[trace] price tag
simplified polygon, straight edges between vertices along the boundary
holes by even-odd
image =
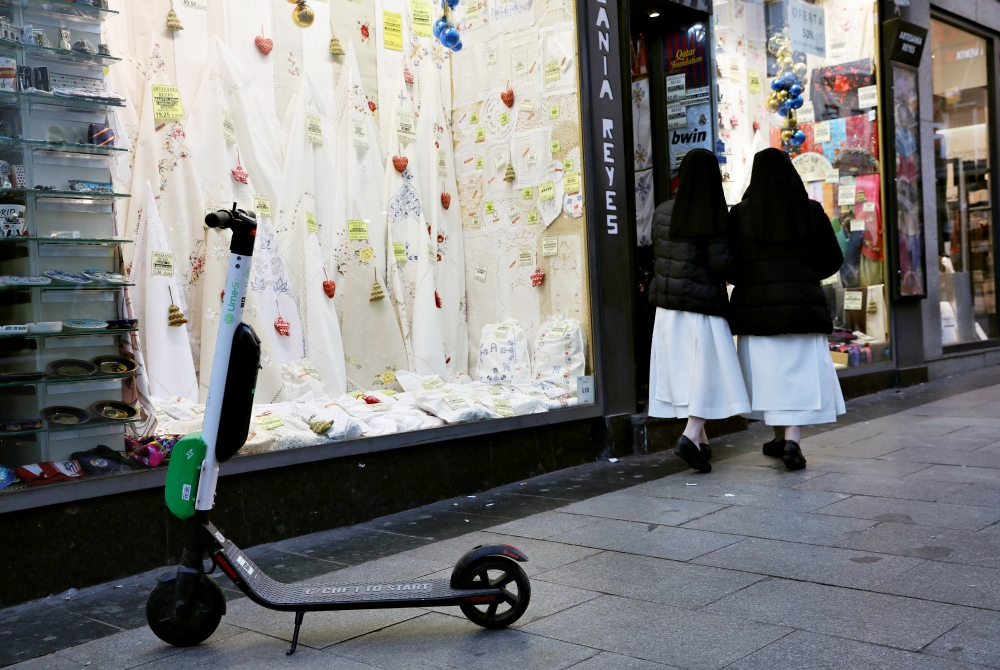
[[[307,211],[306,214],[306,218],[307,232],[314,233],[318,233],[318,227],[314,213]]]
[[[550,83],[560,80],[561,73],[558,61],[551,61],[545,64],[545,79],[546,83]]]
[[[479,116],[478,112],[472,112],[470,115],[470,124],[473,125],[478,125],[479,121]]]
[[[191,411],[197,414],[204,414],[206,405],[203,403],[199,403],[191,406]]]
[[[739,63],[735,58],[731,57],[729,64],[729,78],[731,83],[738,83],[741,81]]]
[[[515,415],[510,400],[501,398],[493,398],[493,405],[497,412],[503,417],[511,417]]]
[[[495,214],[495,205],[494,201],[487,201],[485,204],[485,214]]]
[[[503,323],[498,325],[493,332],[494,337],[501,340],[506,339],[510,330],[510,323]]]
[[[533,111],[534,107],[533,105],[533,101],[529,99],[522,99],[519,104],[519,111],[529,113]]]
[[[813,125],[813,141],[817,144],[823,143],[831,141],[831,131],[829,122],[818,122]]]
[[[542,240],[542,254],[544,257],[557,255],[558,251],[558,236],[553,236],[551,237],[544,237]]]
[[[572,159],[565,159],[562,161],[563,169],[564,173],[568,173],[572,172],[573,168],[573,163]]]
[[[865,213],[874,213],[876,210],[876,206],[874,202],[869,201],[862,204],[862,211]]]
[[[579,404],[593,404],[595,401],[594,376],[579,376],[577,379],[577,395]]]
[[[367,138],[367,134],[364,119],[351,116],[352,136],[353,141],[356,146],[366,148],[369,146]]]
[[[475,159],[475,170],[483,170],[485,166],[485,158],[481,156],[477,156]]]
[[[667,99],[668,103],[681,99],[685,96],[686,88],[686,74],[682,73],[677,75],[670,75],[666,77]]]
[[[802,107],[798,110],[797,117],[797,124],[809,123],[813,123],[815,120],[814,108],[812,102],[804,102]]]
[[[538,211],[531,211],[528,215],[528,225],[530,226],[538,224]]]
[[[748,70],[749,86],[749,93],[754,94],[759,94],[761,91],[761,80],[759,71],[755,70]]]
[[[438,172],[439,176],[446,177],[448,173],[447,170],[446,154],[444,149],[437,149],[437,160]]]
[[[568,324],[562,322],[554,325],[549,331],[546,336],[550,338],[559,338],[563,337],[566,333],[568,329]]]
[[[518,264],[521,266],[531,265],[533,261],[533,249],[530,247],[520,247],[518,250]]]
[[[849,231],[853,233],[854,232],[863,232],[865,229],[865,220],[863,219],[855,218],[850,221]]]
[[[518,217],[518,210],[515,204],[509,204],[507,215],[509,220],[513,223],[514,219]]]
[[[468,408],[469,406],[465,399],[457,395],[446,395],[443,399],[448,406],[453,410]]]
[[[258,425],[263,430],[272,431],[285,425],[284,422],[279,416],[271,415],[259,415],[254,417],[254,419]]]
[[[860,109],[866,109],[876,107],[878,103],[878,90],[876,85],[858,87],[858,105]]]
[[[169,422],[173,420],[158,404],[154,404],[154,409],[156,418],[158,422]]]
[[[502,112],[500,116],[500,122],[502,126],[508,125],[510,120],[510,116],[508,112]]]
[[[565,176],[565,192],[570,195],[577,194],[580,190],[580,178],[578,173],[570,173]]]
[[[537,164],[537,152],[529,152],[526,157],[528,166]]]
[[[554,120],[560,118],[560,109],[559,105],[552,105],[549,109],[549,118]]]
[[[486,129],[482,127],[478,127],[476,130],[476,142],[484,142],[486,135]]]
[[[839,272],[821,281],[821,285],[825,286],[832,285],[838,283],[839,279]]]
[[[827,171],[825,178],[825,183],[838,184],[840,179],[839,168],[832,168]]]
[[[497,63],[497,52],[494,48],[487,51],[487,65],[493,65]]]
[[[422,387],[427,390],[433,390],[441,388],[445,386],[445,382],[435,376],[434,378],[428,379],[420,383]]]
[[[422,0],[412,0],[411,6],[412,8],[412,14],[413,34],[418,37],[432,37],[431,20],[431,12],[430,3]]]
[[[554,182],[551,180],[546,180],[539,185],[539,198],[544,201],[555,199],[555,191]]]
[[[356,390],[356,391],[349,392],[348,395],[356,399],[357,399],[364,395],[364,392],[360,390]]]
[[[522,189],[522,199],[526,201],[532,200],[534,197],[534,187],[526,187]]]
[[[230,111],[225,108],[221,109],[222,117],[223,136],[226,142],[231,143],[236,143],[235,115]]]
[[[504,392],[502,388],[498,386],[489,386],[487,392],[492,396],[501,396]]]
[[[527,67],[525,57],[523,52],[519,51],[515,57],[515,62],[514,69],[516,74],[522,74],[526,71]]]
[[[844,307],[845,311],[855,311],[864,309],[863,300],[863,291],[845,291],[844,298]]]
[[[348,220],[349,238],[351,240],[368,240],[368,232],[367,221],[363,220]]]
[[[550,151],[553,153],[557,153],[561,151],[561,144],[560,140],[552,140],[550,143]]]
[[[316,114],[312,114],[306,113],[307,137],[309,142],[315,145],[322,145],[323,141],[322,120],[320,116]]]
[[[151,261],[151,273],[154,275],[170,277],[174,276],[174,253],[152,251]]]
[[[481,227],[480,219],[478,213],[474,212],[470,212],[469,217],[470,215],[471,227],[473,229],[480,229]]]
[[[402,17],[401,13],[395,12],[383,11],[383,30],[384,48],[390,50],[399,51],[403,51],[402,26]]]
[[[838,206],[851,206],[853,207],[856,201],[856,185],[841,184],[839,188],[838,199]]]
[[[167,85],[152,85],[152,97],[154,117],[155,121],[173,120],[183,118],[185,114],[182,105],[178,87]]]
[[[272,215],[270,205],[269,197],[254,195],[253,200],[254,210],[258,217],[263,218],[270,218]]]
[[[487,277],[487,267],[481,264],[477,264],[475,268],[475,273],[474,277],[477,281],[485,282]]]
[[[397,136],[399,141],[405,144],[414,143],[416,139],[414,121],[414,112],[397,111]]]

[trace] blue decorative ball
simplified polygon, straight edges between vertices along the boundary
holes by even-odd
[[[783,117],[787,116],[789,109],[786,102],[782,102],[777,111],[779,115]]]
[[[447,27],[441,34],[440,40],[443,45],[452,50],[456,44],[460,41],[460,33],[453,27]]]
[[[796,83],[791,85],[788,90],[791,97],[795,97],[800,96],[803,91],[803,87]]]
[[[774,91],[778,91],[783,89],[783,80],[780,78],[776,78],[771,81],[770,87]]]
[[[450,8],[453,9],[457,8],[458,4],[459,4],[459,0],[447,0],[447,3]]]
[[[456,45],[452,47],[452,51],[455,52],[461,51],[462,47],[463,49],[463,44],[461,40],[459,40]]]
[[[787,84],[786,88],[793,84],[797,82],[797,76],[792,72],[786,72],[782,77],[783,81]]]
[[[806,138],[805,132],[800,129],[795,131],[789,141],[795,146],[801,146],[805,142]]]
[[[448,27],[448,22],[446,18],[442,16],[433,25],[432,29],[432,33],[436,39],[441,39],[441,35],[444,30]]]
[[[792,109],[799,109],[803,106],[804,102],[803,97],[795,97],[788,100],[788,106]]]

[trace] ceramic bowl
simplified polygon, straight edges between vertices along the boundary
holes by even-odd
[[[86,423],[90,421],[90,415],[84,410],[79,408],[66,406],[55,406],[46,408],[41,411],[41,417],[48,423],[59,426],[77,425]]]
[[[91,408],[94,413],[107,420],[114,421],[127,421],[138,417],[138,410],[134,407],[124,402],[111,400],[104,400],[93,404]]]
[[[91,363],[97,367],[99,373],[104,374],[125,374],[134,372],[137,368],[137,363],[133,359],[117,356],[103,356],[92,359]]]
[[[67,359],[62,359],[50,363],[47,367],[48,372],[54,375],[66,377],[84,377],[92,375],[97,371],[98,367],[94,364],[85,360]]]

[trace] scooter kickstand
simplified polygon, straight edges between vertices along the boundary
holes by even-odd
[[[286,655],[290,656],[296,651],[299,632],[304,616],[305,611],[297,611],[295,614],[295,626],[290,649],[286,653]]]

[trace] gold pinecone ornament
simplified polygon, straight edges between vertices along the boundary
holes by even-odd
[[[385,295],[384,294],[381,286],[377,279],[377,269],[375,272],[375,281],[374,281],[370,298],[370,302],[378,302],[384,299]]]
[[[331,39],[329,49],[331,55],[335,57],[344,56],[346,53],[337,37],[333,36]]]
[[[514,169],[512,164],[508,163],[505,173],[504,178],[504,182],[513,182],[516,177]]]
[[[174,32],[183,30],[184,29],[175,11],[172,6],[168,13],[166,23],[167,27]]]

